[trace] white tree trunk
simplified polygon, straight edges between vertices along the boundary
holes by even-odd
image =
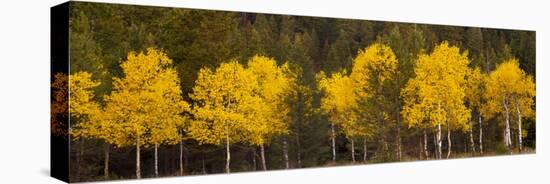
[[[349,139],[351,140],[351,150],[352,162],[355,163],[355,149],[354,140],[353,139]]]
[[[437,142],[437,128],[436,131],[433,135],[434,151],[434,159],[439,159],[438,145]]]
[[[286,137],[283,140],[283,149],[284,157],[285,165],[285,169],[289,169],[290,167],[289,157],[288,152],[288,145]]]
[[[428,143],[427,138],[427,134],[425,129],[424,128],[423,133],[424,142],[423,146],[425,158],[427,161],[429,158],[429,153],[427,145]]]
[[[225,122],[226,128],[226,161],[226,165],[225,170],[226,168],[226,173],[230,173],[230,158],[231,160],[230,151],[230,139],[229,135],[230,133],[229,124],[230,122],[226,120]],[[231,106],[231,99],[228,99],[228,102],[227,107]]]
[[[367,139],[365,138],[363,138],[363,160],[366,164],[367,158]]]
[[[396,139],[397,144],[396,142],[397,146],[396,144],[397,150],[397,156],[399,161],[401,161],[402,156],[401,141],[401,135],[400,120],[399,113],[397,113],[397,121],[396,119],[397,134]]]
[[[257,166],[256,159],[257,155],[256,148],[253,148],[253,159],[252,157],[253,161],[252,159],[253,163],[253,169],[252,167],[253,171],[255,171],[257,170]]]
[[[264,171],[268,169],[266,167],[265,152],[264,145],[262,145],[264,144],[260,145],[261,152],[262,168]]]
[[[155,144],[154,147],[154,165],[155,173],[155,177],[158,177],[159,173],[158,175],[158,144]]]
[[[437,144],[437,154],[438,159],[441,159],[442,157],[442,135],[441,124],[442,123],[438,122],[437,134],[436,138]]]
[[[139,135],[136,139],[136,178],[139,179],[141,178],[140,165],[140,140]]]
[[[518,143],[519,151],[521,154],[522,150],[522,121],[520,108],[519,104],[520,106],[519,101],[516,106],[517,113],[518,119]]]
[[[396,127],[397,131],[396,140],[397,153],[398,161],[401,161],[402,156],[401,143],[401,133],[400,120],[401,104],[399,100],[399,96],[395,96],[395,103],[397,104],[396,115]],[[395,81],[398,81],[396,91],[398,95],[402,86],[400,80],[401,82],[399,71],[396,77],[398,79]]]
[[[504,101],[505,115],[505,144],[510,154],[512,154],[511,147],[511,141],[510,128],[509,111],[508,105]]]
[[[230,161],[231,157],[230,154],[229,139],[229,135],[227,131],[226,136],[226,165],[225,167],[226,173],[230,173]]]
[[[419,154],[418,157],[419,155],[418,159],[421,160],[425,157],[423,156],[424,154],[423,141],[422,136],[419,140],[419,151],[418,149],[419,153],[418,151]]]
[[[478,118],[479,124],[479,149],[481,154],[483,154],[483,134],[482,119],[482,115],[480,111]]]
[[[202,162],[201,160],[202,164],[202,174],[207,174],[205,163],[204,156],[202,158]]]
[[[336,135],[335,134],[335,127],[334,123],[331,123],[331,133],[332,149],[332,160],[335,161],[336,161],[336,150],[335,145],[336,147],[335,143],[336,145],[335,139]]]
[[[109,151],[110,147],[108,146],[111,146],[107,143],[105,143],[104,150],[104,175],[105,179],[108,179],[109,177]]]
[[[451,147],[452,149],[451,138],[451,131],[449,125],[447,125],[447,134],[448,146],[448,150],[446,158],[448,159],[450,156],[452,150]]]
[[[438,159],[441,159],[442,157],[442,137],[441,122],[439,121],[438,120],[437,136],[436,135],[437,143],[437,149]],[[440,112],[439,110],[441,107],[441,102],[438,102],[438,112]]]

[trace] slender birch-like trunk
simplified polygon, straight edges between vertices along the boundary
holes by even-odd
[[[522,150],[522,120],[521,116],[520,105],[518,101],[516,104],[517,115],[518,117],[518,143],[519,151],[521,154]]]
[[[108,179],[109,177],[109,157],[110,145],[107,143],[105,143],[104,148],[104,175],[105,179]]]
[[[284,138],[283,139],[283,150],[285,165],[285,169],[289,169],[290,167],[289,157],[288,152],[288,145],[286,137]]]
[[[438,120],[437,137],[436,135],[437,139],[437,145],[438,159],[441,159],[442,157],[442,138],[441,140],[442,136],[441,134],[442,132],[441,128],[441,124],[440,120]],[[440,112],[441,104],[441,102],[438,102],[438,112]]]
[[[448,159],[450,156],[452,150],[451,147],[452,149],[451,145],[452,147],[451,141],[452,143],[451,138],[451,131],[449,125],[447,125],[447,134],[448,146],[448,150],[446,158]]]
[[[140,138],[141,137],[137,136],[136,141],[136,178],[139,179],[141,178],[140,160]]]
[[[511,149],[512,147],[511,151],[513,152],[516,147],[516,145],[518,140],[513,138],[517,138],[516,132],[511,130],[512,126],[512,119],[510,119],[510,135]],[[512,118],[512,115],[510,115],[510,118]],[[512,114],[512,112],[509,113]]]
[[[396,144],[398,161],[401,161],[402,154],[401,145],[401,138],[400,119],[400,114],[401,108],[400,110],[401,104],[399,100],[399,96],[395,96],[395,103],[397,104],[396,119],[396,127],[397,131],[396,140]],[[401,88],[401,76],[398,71],[396,77],[398,82],[397,85],[396,92],[398,95]]]
[[[266,167],[265,152],[264,145],[262,145],[264,144],[260,145],[261,152],[262,168],[264,171],[268,169]]]
[[[382,132],[381,140],[383,147],[384,152],[389,159],[390,154],[389,151],[389,146],[387,141],[386,132],[384,129]],[[380,120],[380,126],[383,127],[384,125],[384,121],[382,120]]]
[[[425,128],[423,131],[424,145],[423,143],[424,154],[427,161],[429,158],[429,153],[427,143],[428,145],[427,134]]]
[[[433,138],[434,144],[434,157],[435,159],[439,159],[439,151],[437,151],[437,148],[439,148],[439,146],[437,146],[437,130],[434,134]]]
[[[158,175],[158,144],[155,144],[154,147],[154,161],[155,177],[158,177],[159,173]]]
[[[363,139],[363,160],[366,164],[367,158],[367,141],[366,137],[364,138]]]
[[[442,135],[441,124],[442,123],[438,122],[437,135],[436,134],[437,147],[437,151],[438,159],[441,159],[442,157]]]
[[[257,170],[256,155],[257,157],[256,148],[253,148],[253,155],[252,159],[253,163],[253,171],[256,171]]]
[[[509,116],[509,109],[507,103],[503,100],[504,101],[505,115],[505,143],[509,152],[509,154],[512,154],[511,147],[510,123]]]
[[[230,143],[229,134],[229,126],[227,122],[226,123],[226,165],[225,167],[226,173],[230,173],[230,158],[231,160],[230,152],[229,141]]]
[[[351,140],[351,150],[352,162],[355,163],[355,149],[354,140],[353,139],[349,139]]]
[[[480,111],[478,118],[479,126],[479,149],[481,154],[483,154],[483,134],[482,119],[482,115]]]
[[[390,155],[389,148],[389,146],[387,141],[385,125],[384,120],[384,113],[382,112],[378,113],[376,113],[376,117],[378,122],[378,126],[381,127],[378,132],[378,133],[380,137],[380,141],[382,146],[383,151],[383,155],[384,153],[388,159]],[[381,110],[383,109],[380,104],[378,107],[379,111],[383,111]]]
[[[396,138],[397,156],[399,161],[401,161],[402,156],[401,141],[401,133],[400,122],[400,118],[399,113],[395,113],[397,114],[396,121],[397,133]]]
[[[418,159],[421,160],[425,157],[422,156],[424,155],[423,151],[424,153],[423,146],[423,141],[421,137],[419,140],[419,148],[418,152],[419,150],[418,154],[419,153],[418,157],[419,155]]]
[[[204,161],[204,156],[203,156],[201,161],[202,167],[202,174],[207,174],[205,160]]]
[[[506,136],[506,128],[505,128],[502,133],[503,137],[503,140],[505,144],[506,149],[508,149],[508,140]]]
[[[225,167],[226,173],[230,173],[230,158],[231,160],[230,151],[230,140],[229,133],[230,135],[229,125],[229,121],[226,120],[225,122],[226,128],[226,161],[226,165]],[[231,105],[231,99],[228,99],[228,103],[226,107],[230,107]]]
[[[331,123],[331,133],[332,149],[332,160],[335,161],[336,161],[336,152],[335,143],[336,145],[335,138],[335,127],[334,123]]]

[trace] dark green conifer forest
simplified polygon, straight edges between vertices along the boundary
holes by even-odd
[[[129,53],[153,53],[152,47],[172,60],[168,67],[174,69],[181,92],[180,97],[188,106],[180,115],[185,118],[180,121],[192,123],[198,116],[195,111],[202,103],[197,95],[199,72],[208,69],[215,72],[226,63],[235,62],[244,66],[257,55],[268,58],[284,71],[292,71],[294,84],[292,96],[284,99],[288,113],[285,119],[285,132],[272,137],[263,144],[253,144],[246,141],[230,142],[230,172],[265,170],[291,169],[360,164],[368,164],[528,153],[534,153],[536,148],[534,79],[536,66],[535,31],[530,31],[344,19],[172,8],[72,2],[70,12],[70,75],[86,72],[99,84],[92,89],[93,99],[101,109],[114,99],[107,98],[116,88],[116,79],[123,79],[127,74],[121,63],[131,60]],[[439,48],[444,49],[448,45],[449,50],[457,48],[456,53],[464,54],[468,61],[464,66],[469,71],[458,78],[468,82],[474,80],[470,71],[476,71],[487,79],[482,93],[469,92],[468,84],[461,85],[462,95],[460,105],[466,108],[464,121],[454,116],[446,119],[447,124],[437,131],[437,125],[427,127],[422,122],[435,122],[439,116],[427,117],[414,124],[412,116],[429,110],[414,111],[414,104],[421,97],[409,98],[407,89],[420,89],[424,80],[420,78],[422,71],[436,71],[432,68],[423,70],[420,63],[438,57]],[[225,142],[219,144],[209,144],[196,140],[185,126],[177,131],[183,139],[174,142],[143,146],[140,151],[141,177],[196,175],[228,172]],[[324,109],[325,98],[330,92],[330,85],[323,87],[322,81],[336,80],[335,76],[353,80],[356,60],[362,52],[367,58],[372,45],[390,49],[396,60],[394,77],[377,80],[371,77],[366,81],[378,87],[356,89],[368,91],[369,100],[358,101],[356,111],[358,122],[364,122],[364,136],[352,136],[343,124],[334,124],[338,119]],[[77,139],[70,135],[70,168],[71,182],[136,178],[136,146],[120,146],[95,137],[82,137]],[[519,66],[518,70],[533,86],[533,97],[511,102],[509,116],[505,116],[501,107],[490,103],[497,91],[490,92],[491,79],[498,83],[498,76],[509,76],[506,72],[496,72],[507,66]],[[450,104],[446,112],[459,114]],[[78,125],[78,118],[72,118],[71,126]],[[475,99],[482,99],[476,107]],[[343,117],[356,117],[346,113]],[[511,139],[508,143],[506,129]],[[440,94],[451,94],[450,90]]]

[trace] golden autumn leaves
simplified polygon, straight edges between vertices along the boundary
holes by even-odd
[[[203,67],[198,73],[190,96],[191,103],[184,100],[178,75],[167,55],[161,51],[150,48],[144,53],[129,53],[126,61],[121,62],[123,76],[113,78],[113,88],[109,95],[94,97],[94,89],[99,85],[88,72],[76,72],[69,75],[71,128],[70,134],[75,138],[95,138],[117,147],[135,146],[136,150],[136,177],[141,177],[140,160],[140,149],[145,146],[157,149],[159,145],[176,144],[190,138],[201,144],[211,144],[226,147],[226,172],[230,172],[231,154],[230,146],[236,142],[261,147],[262,169],[266,170],[264,147],[275,137],[288,134],[291,120],[288,99],[298,95],[297,73],[287,64],[279,64],[274,59],[262,56],[253,56],[244,65],[233,59],[214,68]],[[470,69],[467,53],[444,42],[434,48],[430,54],[420,54],[414,63],[414,75],[402,89],[395,83],[398,73],[398,60],[390,47],[376,43],[358,52],[350,72],[344,71],[332,73],[328,76],[321,71],[317,76],[317,86],[322,95],[319,109],[327,116],[331,126],[332,158],[336,161],[335,140],[336,134],[341,133],[352,143],[352,158],[355,162],[354,140],[363,139],[364,151],[363,157],[366,161],[366,140],[375,135],[387,134],[381,127],[391,120],[391,110],[386,102],[400,98],[404,99],[401,114],[407,127],[437,133],[437,156],[441,159],[441,129],[471,131],[472,112],[477,112],[485,118],[502,116],[508,133],[505,141],[510,140],[510,118],[518,118],[519,135],[521,140],[521,118],[534,117],[533,100],[535,89],[533,79],[520,69],[517,60],[511,59],[500,64],[495,71],[485,74],[478,69]],[[396,98],[389,96],[387,91],[397,89]]]
[[[461,130],[465,132],[471,132],[472,112],[477,112],[480,128],[480,148],[482,153],[482,118],[490,118],[500,115],[505,119],[504,140],[508,150],[511,154],[510,121],[510,114],[515,108],[518,128],[518,146],[520,153],[522,148],[522,129],[521,122],[522,118],[530,118],[534,115],[532,107],[534,105],[535,87],[532,77],[519,68],[519,62],[515,59],[504,60],[495,70],[488,74],[483,74],[478,68],[472,69],[468,67],[470,63],[466,51],[461,53],[458,47],[452,46],[445,42],[435,48],[431,54],[422,54],[418,57],[414,70],[415,77],[409,80],[401,95],[404,97],[405,104],[402,113],[409,127],[416,127],[431,130],[435,129],[436,135],[436,158],[442,158],[442,127],[446,127],[447,131],[448,149],[447,158],[449,157],[451,144],[450,130]],[[473,137],[469,140],[473,143]]]
[[[319,80],[319,89],[325,93],[321,101],[321,110],[328,115],[331,125],[332,161],[336,161],[335,140],[337,132],[335,132],[335,126],[339,127],[344,135],[349,139],[354,150],[355,143],[354,139],[363,138],[364,149],[366,149],[366,139],[373,136],[375,129],[373,125],[380,123],[381,124],[388,118],[386,113],[382,107],[383,101],[388,99],[378,98],[384,96],[383,91],[388,89],[388,81],[391,81],[395,76],[397,65],[397,59],[390,47],[380,44],[373,44],[364,50],[360,50],[357,56],[353,61],[352,71],[349,75],[344,71],[335,73],[328,77],[322,72],[317,76]],[[352,151],[352,161],[355,162],[355,153]],[[364,151],[363,159],[366,160],[366,150],[362,150]]]
[[[522,129],[522,118],[530,118],[534,117],[535,113],[533,108],[534,104],[535,90],[535,84],[532,77],[519,68],[519,63],[517,59],[510,59],[499,65],[492,73],[490,73],[485,80],[485,89],[483,97],[487,100],[482,109],[482,112],[488,116],[486,117],[494,117],[499,115],[503,118],[505,123],[504,138],[505,145],[510,153],[512,148],[511,133],[511,118],[515,116],[517,124],[518,148],[521,153],[522,149],[522,138],[527,135]]]
[[[92,80],[91,74],[83,71],[70,75],[71,96],[70,101],[71,115],[75,120],[70,133],[77,139],[83,137],[96,138],[118,147],[136,146],[136,177],[140,178],[140,158],[139,154],[141,147],[155,146],[155,150],[162,144],[175,144],[190,137],[203,144],[223,145],[227,147],[227,172],[229,172],[229,144],[243,142],[262,147],[277,135],[288,133],[287,116],[290,107],[284,101],[291,93],[295,78],[287,64],[278,66],[274,59],[258,56],[251,58],[246,67],[234,61],[222,64],[214,70],[204,68],[199,71],[196,84],[190,97],[195,102],[193,107],[183,100],[179,79],[176,72],[171,66],[172,61],[163,52],[151,48],[145,53],[129,53],[127,61],[120,63],[125,77],[114,78],[113,91],[103,98],[105,104],[103,108],[94,100],[93,89],[100,84]],[[181,135],[182,130],[186,132],[188,136]]]
[[[436,158],[442,158],[442,129],[447,128],[448,152],[446,157],[449,157],[451,145],[450,130],[471,131],[472,111],[478,112],[480,125],[482,117],[489,118],[502,114],[505,120],[505,144],[511,151],[510,124],[510,113],[516,112],[519,146],[521,152],[522,132],[521,119],[533,117],[533,98],[535,94],[535,87],[532,78],[519,68],[518,60],[513,59],[505,61],[489,74],[482,74],[478,68],[472,69],[468,66],[470,62],[466,52],[460,52],[459,48],[444,42],[439,45],[429,54],[421,54],[417,57],[414,68],[414,74],[401,91],[404,104],[401,113],[409,128],[417,128],[424,131],[434,131],[436,136]],[[352,72],[348,75],[346,71],[337,72],[328,77],[322,72],[318,75],[319,83],[319,89],[324,92],[324,96],[321,100],[321,109],[328,117],[331,123],[332,159],[336,161],[335,140],[336,135],[335,126],[339,127],[340,131],[351,141],[352,159],[355,163],[354,146],[354,139],[363,138],[364,141],[375,133],[384,134],[383,130],[377,130],[376,127],[382,127],[385,122],[390,121],[384,105],[385,101],[391,101],[384,92],[392,89],[394,79],[397,72],[397,60],[391,48],[380,44],[374,44],[361,51],[353,61]],[[480,150],[482,143],[480,137]]]
[[[418,57],[414,71],[415,77],[410,79],[402,93],[405,98],[405,104],[403,110],[403,114],[410,127],[418,127],[430,129],[435,129],[436,135],[436,143],[437,147],[436,158],[442,158],[442,127],[446,127],[448,132],[453,129],[458,129],[467,130],[468,124],[470,117],[470,111],[465,105],[466,78],[469,71],[468,65],[469,61],[466,52],[461,53],[458,47],[449,46],[446,42],[434,48],[436,49],[430,54],[422,54]]]
[[[289,106],[284,102],[291,93],[295,82],[294,74],[290,71],[287,63],[280,66],[273,59],[261,56],[255,56],[248,61],[247,66],[243,66],[236,61],[223,63],[213,71],[207,68],[201,69],[198,74],[198,78],[190,96],[195,102],[193,109],[194,119],[186,130],[190,137],[203,144],[225,145],[227,157],[226,164],[226,172],[230,172],[230,144],[242,142],[261,147],[262,153],[262,166],[266,171],[264,151],[264,145],[270,141],[272,137],[288,133],[288,120]]]
[[[190,110],[189,104],[182,99],[179,79],[176,72],[171,66],[172,61],[162,52],[152,49],[148,49],[146,54],[142,53],[129,53],[127,61],[121,62],[121,67],[124,73],[124,78],[113,78],[113,92],[103,98],[105,104],[102,109],[97,102],[93,101],[93,88],[97,87],[100,83],[92,81],[91,73],[83,72],[78,72],[69,76],[71,96],[69,102],[71,118],[76,118],[70,132],[76,139],[83,137],[96,138],[118,147],[136,146],[136,177],[141,178],[140,163],[140,150],[142,146],[155,146],[156,150],[160,144],[176,144],[182,139],[179,130],[183,127],[184,119],[183,113]]]

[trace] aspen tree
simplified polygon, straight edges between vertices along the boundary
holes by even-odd
[[[251,120],[244,126],[250,134],[248,142],[254,145],[260,146],[263,171],[267,169],[265,158],[265,145],[275,136],[284,134],[288,134],[288,123],[290,119],[289,115],[290,107],[286,101],[291,91],[292,84],[294,80],[289,72],[288,64],[278,65],[274,59],[262,56],[255,56],[249,60],[247,69],[253,74],[257,84],[254,95],[257,100],[249,109],[254,113],[247,119]]]
[[[158,145],[166,143],[171,144],[176,144],[179,137],[178,127],[182,126],[183,120],[182,114],[188,106],[182,99],[179,81],[175,69],[171,68],[172,60],[161,51],[152,48],[148,48],[146,53],[139,53],[129,52],[127,59],[120,64],[124,73],[124,78],[114,77],[113,93],[105,97],[106,106],[105,111],[109,116],[106,121],[110,130],[113,131],[108,139],[110,143],[118,147],[135,146],[136,150],[136,177],[141,179],[141,149],[144,147],[154,146],[155,150],[155,176],[158,176]]]
[[[463,129],[467,129],[471,111],[464,106],[465,90],[465,79],[468,69],[469,61],[467,57],[467,52],[460,53],[459,47],[451,46],[446,42],[443,43],[435,47],[431,54],[422,54],[418,57],[414,71],[415,77],[409,80],[402,94],[404,97],[405,102],[402,114],[406,121],[409,127],[421,127],[425,126],[436,130],[436,155],[438,159],[442,158],[442,127],[446,126],[459,127]],[[447,136],[450,137],[450,131]],[[427,124],[422,123],[427,122]]]
[[[535,96],[535,86],[532,77],[519,68],[519,64],[517,59],[509,59],[498,65],[496,69],[489,74],[486,85],[486,92],[484,96],[487,100],[486,104],[484,107],[484,112],[489,117],[494,117],[497,115],[503,115],[505,121],[504,138],[504,142],[510,154],[512,153],[511,145],[511,119],[514,112],[516,113],[518,130],[518,148],[521,153],[522,149],[522,139],[523,135],[521,122],[523,118],[529,118],[534,116],[534,111],[532,107],[534,103],[533,97]]]
[[[199,71],[197,80],[193,89],[193,93],[189,95],[195,102],[192,112],[195,119],[189,123],[187,130],[189,135],[201,144],[205,144],[224,145],[226,150],[226,160],[225,171],[230,174],[230,162],[231,158],[230,151],[230,145],[237,142],[245,141],[247,137],[245,125],[249,121],[248,116],[254,111],[250,111],[250,106],[258,102],[258,98],[253,96],[253,92],[258,85],[253,73],[246,69],[236,61],[231,61],[227,63],[223,63],[213,71],[208,68],[204,68]]]

